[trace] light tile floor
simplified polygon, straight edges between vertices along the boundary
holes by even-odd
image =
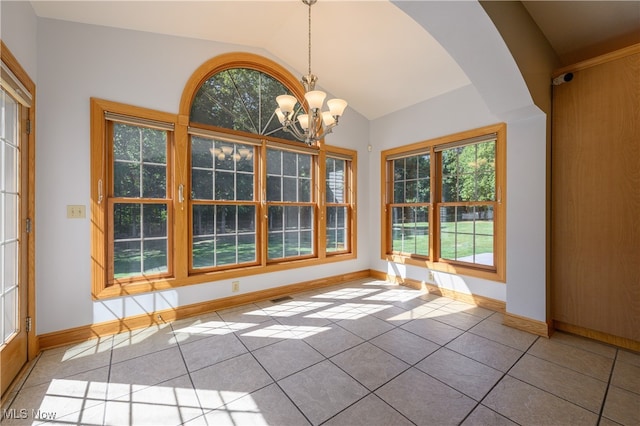
[[[263,425],[476,425],[640,425],[640,354],[558,332],[549,340],[503,326],[500,313],[380,281],[362,280],[317,291],[298,294],[285,300],[259,303],[43,352],[20,387],[2,421],[3,425],[37,424],[46,419],[58,424],[91,425]]]

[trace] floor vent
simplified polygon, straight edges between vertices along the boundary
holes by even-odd
[[[292,297],[288,296],[285,296],[280,298],[269,300],[273,303],[280,303],[285,301],[292,300]]]

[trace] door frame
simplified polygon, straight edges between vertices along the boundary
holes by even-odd
[[[27,167],[27,176],[21,181],[26,183],[26,188],[22,188],[23,195],[27,197],[26,204],[26,211],[21,214],[20,221],[21,232],[27,230],[26,235],[26,271],[25,288],[27,293],[26,298],[26,315],[30,320],[30,328],[27,332],[27,359],[22,369],[13,380],[3,397],[8,395],[17,378],[21,375],[26,365],[37,356],[40,350],[36,330],[35,287],[35,164],[35,120],[36,98],[36,86],[24,69],[2,40],[0,40],[0,58],[20,82],[29,92],[32,98],[31,106],[28,110],[27,117],[21,117],[21,126],[25,126],[27,135],[24,141],[27,152],[26,165],[21,158],[21,167]]]

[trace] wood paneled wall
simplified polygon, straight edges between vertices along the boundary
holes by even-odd
[[[618,344],[627,341],[623,346],[633,346],[640,341],[640,44],[557,71],[556,75],[572,71],[573,80],[553,87],[551,178],[551,277],[552,314],[556,326]]]

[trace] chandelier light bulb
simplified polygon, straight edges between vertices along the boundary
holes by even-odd
[[[318,110],[322,108],[326,94],[325,92],[317,90],[307,92],[304,96],[311,110],[318,109]]]
[[[332,116],[336,117],[340,117],[343,113],[348,104],[345,100],[341,99],[329,99],[331,100],[327,101],[327,106],[328,106]]]
[[[322,113],[322,117],[324,125],[326,126],[330,126],[336,123],[334,118],[329,111],[326,111]]]
[[[299,122],[302,129],[306,131],[309,127],[309,115],[307,114],[301,114],[299,115],[298,116],[298,122]]]
[[[281,95],[277,97],[276,96],[276,100],[280,109],[283,114],[289,114],[293,113],[294,108],[298,100],[293,96],[289,95]]]

